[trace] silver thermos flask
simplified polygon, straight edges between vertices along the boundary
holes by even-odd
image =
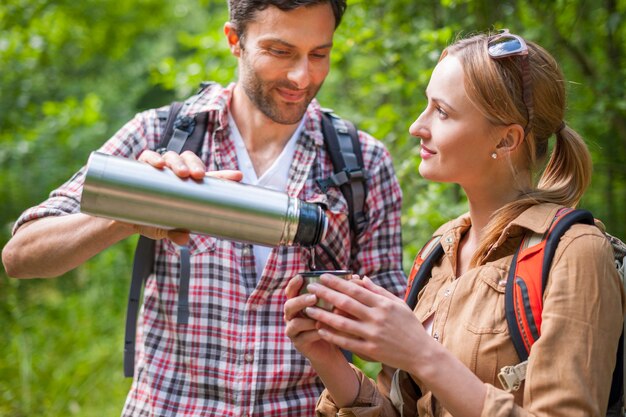
[[[159,169],[137,161],[93,151],[88,161],[81,199],[81,212],[96,216],[167,229],[187,230],[193,233],[206,234],[231,240],[267,246],[291,245],[314,246],[322,240],[326,232],[327,219],[320,206],[305,202],[278,191],[207,176],[203,180],[181,179],[168,169]]]

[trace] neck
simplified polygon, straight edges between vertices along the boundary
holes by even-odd
[[[471,227],[463,236],[459,244],[458,254],[456,264],[456,273],[458,277],[464,274],[470,267],[471,260],[478,249],[486,227],[494,213],[509,202],[515,200],[511,192],[504,195],[492,191],[477,193],[467,193],[468,197],[470,211]]]
[[[270,119],[255,106],[249,99],[239,84],[236,84],[230,104],[230,109],[232,116],[235,121],[245,143],[248,151],[255,151],[270,146],[283,148],[298,127],[299,123],[288,125],[276,123]]]
[[[495,185],[491,188],[487,189],[483,189],[479,192],[466,190],[469,206],[469,211],[472,227],[470,231],[472,237],[478,242],[483,235],[483,231],[496,211],[519,198],[519,194],[512,185],[507,186],[501,186]]]
[[[496,170],[490,173],[474,184],[463,184],[463,190],[468,197],[470,217],[472,221],[472,228],[479,237],[482,236],[482,232],[489,222],[495,212],[510,203],[518,199],[520,195],[520,190],[529,188],[530,180],[530,173],[528,176],[521,172],[516,175],[512,175],[509,169]]]

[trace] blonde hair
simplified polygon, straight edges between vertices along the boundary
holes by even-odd
[[[554,58],[545,50],[535,43],[527,41],[534,110],[534,115],[522,145],[523,156],[520,169],[528,171],[532,177],[528,183],[532,184],[529,189],[521,189],[517,200],[506,205],[494,213],[482,236],[480,244],[472,259],[472,266],[483,264],[489,251],[506,226],[529,207],[542,203],[552,203],[572,207],[576,206],[589,184],[592,167],[589,150],[579,134],[563,123],[566,102],[565,81],[562,72]],[[460,60],[464,71],[465,86],[468,97],[493,125],[518,124],[525,128],[528,123],[527,109],[523,99],[522,71],[518,55],[494,60],[487,53],[488,35],[482,34],[458,41],[444,50],[440,59],[450,54]],[[549,155],[549,140],[554,133],[556,141]],[[541,167],[548,157],[548,163],[542,171]]]

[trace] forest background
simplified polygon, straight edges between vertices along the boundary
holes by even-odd
[[[382,140],[391,151],[404,193],[403,220],[404,267],[407,272],[415,253],[435,227],[466,210],[466,201],[457,185],[428,184],[418,175],[418,141],[407,133],[410,124],[425,106],[424,88],[442,49],[460,35],[504,27],[542,45],[558,57],[568,81],[569,105],[566,121],[586,137],[596,165],[592,185],[581,205],[603,220],[613,234],[626,239],[626,99],[625,94],[626,0],[501,0],[352,0],[335,38],[331,72],[319,96],[320,101]],[[230,54],[221,29],[227,18],[226,0],[81,0],[3,0],[0,9],[0,247],[9,239],[12,224],[23,210],[39,202],[84,164],[89,154],[137,112],[191,95],[201,80],[214,80],[225,84],[233,80],[236,61]],[[118,416],[131,381],[122,377],[123,327],[134,237],[113,247],[60,278],[51,280],[13,280],[0,270],[0,416]],[[376,364],[362,364],[374,373]]]

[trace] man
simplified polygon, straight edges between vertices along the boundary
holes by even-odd
[[[78,212],[84,168],[40,205],[25,211],[16,223],[13,237],[2,252],[7,274],[17,277],[51,277],[64,273],[117,242],[135,233],[158,239],[153,274],[147,279],[138,331],[134,381],[124,409],[123,416],[217,415],[224,416],[312,416],[322,385],[305,358],[296,351],[284,333],[283,310],[284,288],[289,278],[308,268],[313,256],[307,248],[295,247],[262,248],[211,237],[162,230],[93,217]],[[100,148],[103,152],[138,159],[155,166],[169,168],[179,176],[200,179],[210,170],[216,175],[281,190],[306,201],[318,203],[325,207],[329,223],[324,242],[314,250],[318,268],[345,268],[369,277],[399,295],[406,284],[401,268],[400,223],[401,194],[389,156],[382,144],[363,132],[358,132],[368,176],[367,228],[357,236],[351,235],[345,198],[337,188],[323,193],[315,181],[333,174],[320,126],[321,108],[314,98],[328,72],[334,32],[346,7],[345,0],[274,1],[230,0],[230,20],[223,27],[231,52],[239,61],[239,81],[224,88],[216,84],[209,85],[184,112],[208,112],[207,132],[200,157],[192,153],[154,153],[164,129],[155,109],[140,113]],[[183,325],[176,321],[180,245],[187,245],[190,255],[189,322]]]

